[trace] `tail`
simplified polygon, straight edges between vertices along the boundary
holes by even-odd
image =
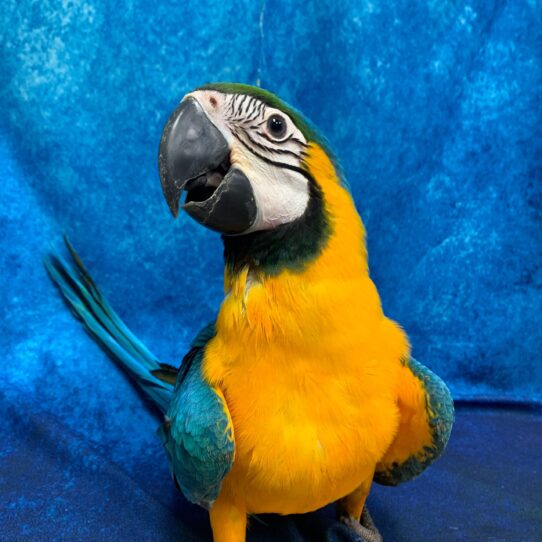
[[[177,370],[165,364],[161,364],[156,358],[137,338],[126,326],[104,298],[73,248],[69,241],[64,239],[73,262],[68,263],[57,255],[49,255],[44,262],[49,276],[58,288],[74,315],[81,321],[88,332],[110,357],[131,375],[138,385],[165,414],[172,395]]]

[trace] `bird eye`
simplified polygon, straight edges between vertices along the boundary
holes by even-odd
[[[276,139],[282,139],[286,134],[287,127],[285,119],[280,115],[274,113],[267,121],[267,128],[270,134]]]

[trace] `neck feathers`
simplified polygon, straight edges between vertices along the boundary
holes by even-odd
[[[362,256],[361,268],[367,268],[363,225],[356,211],[351,196],[343,184],[333,164],[321,147],[310,144],[304,164],[309,182],[310,197],[305,213],[294,221],[271,230],[254,232],[246,235],[236,236],[223,236],[226,275],[233,277],[247,267],[250,271],[268,276],[275,276],[284,271],[303,272],[315,262],[326,250],[331,242],[335,251],[345,251],[347,255],[357,254]]]
[[[316,146],[307,153],[306,166],[319,190],[318,197],[311,198],[313,207],[306,212],[305,222],[267,232],[259,232],[245,236],[225,239],[226,268],[225,273],[225,289],[227,293],[219,314],[218,327],[242,340],[243,333],[248,334],[244,339],[255,338],[268,341],[279,336],[303,343],[336,327],[343,326],[348,315],[381,310],[378,295],[369,277],[363,225],[349,193],[341,183],[332,164],[322,150]]]

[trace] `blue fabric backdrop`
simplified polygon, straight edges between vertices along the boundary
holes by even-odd
[[[340,158],[368,232],[371,271],[388,314],[402,324],[411,337],[414,355],[447,380],[455,396],[542,400],[542,4],[536,0],[422,1],[244,1],[150,2],[91,0],[51,1],[3,0],[0,10],[0,172],[2,196],[0,206],[0,314],[2,323],[0,392],[4,403],[27,419],[53,416],[63,429],[98,447],[101,453],[127,470],[156,471],[155,418],[129,383],[75,323],[45,275],[40,259],[64,233],[68,234],[97,281],[125,321],[164,362],[178,363],[195,331],[214,316],[222,295],[221,240],[183,216],[174,223],[163,200],[157,174],[157,146],[164,122],[183,94],[204,82],[226,80],[261,84],[303,111],[327,137]],[[17,449],[8,438],[5,454]]]

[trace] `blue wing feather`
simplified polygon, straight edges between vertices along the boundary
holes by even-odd
[[[188,499],[208,508],[217,497],[223,479],[233,464],[234,448],[233,430],[227,407],[219,391],[209,386],[202,377],[201,368],[205,345],[215,334],[214,322],[205,327],[195,338],[178,371],[175,387],[170,380],[177,369],[161,364],[156,358],[127,327],[104,298],[71,245],[65,240],[72,259],[70,264],[54,254],[46,258],[45,263],[48,273],[77,318],[81,320],[86,329],[107,353],[126,370],[166,415],[166,420],[159,429],[159,434],[164,446],[173,476]]]
[[[453,399],[445,383],[435,374],[413,357],[403,363],[410,371],[412,377],[416,378],[422,385],[426,401],[420,405],[427,422],[431,436],[431,440],[420,447],[414,454],[402,461],[395,461],[379,465],[375,473],[374,480],[381,484],[394,486],[412,479],[418,476],[434,461],[442,455],[449,439],[454,421],[454,406]],[[407,425],[405,430],[409,431]]]
[[[222,481],[231,468],[234,456],[234,435],[227,407],[221,395],[204,380],[201,369],[204,353],[204,346],[214,334],[214,324],[210,324],[196,337],[192,348],[183,361],[173,396],[164,422],[158,431],[168,457],[171,472],[187,499],[209,509],[218,495]]]
[[[157,359],[128,328],[112,308],[101,293],[68,240],[65,241],[72,259],[70,263],[58,256],[51,255],[45,259],[45,266],[49,275],[76,317],[82,322],[86,330],[107,353],[113,359],[131,375],[137,383],[164,413],[167,409],[173,390],[173,386],[155,377],[153,371],[159,370],[161,365]]]

